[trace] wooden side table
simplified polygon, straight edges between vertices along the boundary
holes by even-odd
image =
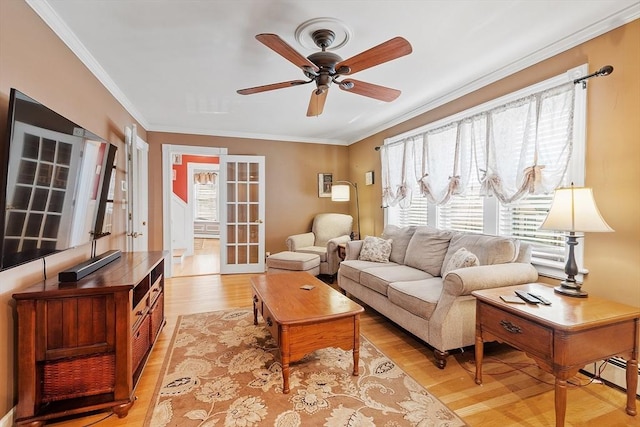
[[[587,364],[616,356],[623,357],[627,362],[626,370],[627,392],[626,412],[634,417],[637,413],[635,395],[638,382],[638,336],[640,325],[640,309],[593,296],[586,298],[572,298],[554,293],[552,287],[537,283],[471,292],[477,298],[475,355],[476,359],[476,384],[482,384],[483,342],[488,341],[500,341],[522,350],[535,360],[541,369],[555,376],[555,399],[556,427],[563,426],[566,412],[567,380],[573,377]],[[513,295],[516,288],[538,294],[551,301],[552,305],[513,304],[502,302],[500,295]]]

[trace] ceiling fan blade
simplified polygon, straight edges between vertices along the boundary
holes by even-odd
[[[325,90],[318,94],[318,90],[314,90],[312,93],[309,104],[307,112],[307,116],[310,117],[314,116],[318,116],[323,113],[324,106],[328,92],[328,89]]]
[[[363,70],[398,58],[409,54],[413,51],[410,43],[405,39],[401,37],[396,37],[381,44],[371,48],[357,55],[336,64],[335,68],[339,74],[352,74]],[[341,67],[346,67],[350,70],[343,72],[339,71]]]
[[[402,92],[399,90],[351,79],[342,80],[339,85],[340,89],[350,92],[387,102],[390,102],[396,99]]]
[[[276,34],[259,34],[254,37],[266,46],[274,51],[301,69],[309,68],[316,72],[320,70],[314,63],[299,53]]]
[[[237,91],[238,94],[245,95],[253,94],[272,90],[284,88],[301,85],[309,83],[314,80],[309,81],[299,80],[292,80],[294,81],[289,81],[278,83],[249,88],[238,90]]]

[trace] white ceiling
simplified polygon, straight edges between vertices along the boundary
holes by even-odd
[[[27,0],[31,6],[147,130],[338,144],[349,144],[463,95],[640,17],[640,1],[629,0],[305,0]],[[412,54],[355,74],[356,79],[401,90],[398,100],[388,103],[339,90],[334,84],[329,92],[323,114],[318,117],[305,117],[313,84],[242,96],[236,93],[237,89],[305,78],[301,70],[256,40],[257,33],[276,33],[305,57],[316,51],[302,46],[295,38],[295,29],[304,22],[321,16],[340,20],[352,32],[348,43],[334,52],[345,59],[396,36],[405,37],[413,47]],[[594,71],[606,64],[590,64],[590,70]]]

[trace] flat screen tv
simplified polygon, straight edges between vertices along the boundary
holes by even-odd
[[[113,204],[113,194],[114,164],[117,147],[64,117],[15,89],[11,89],[7,126],[7,140],[1,154],[0,171],[0,220],[2,225],[0,255],[0,271],[64,250],[83,245],[110,233]]]

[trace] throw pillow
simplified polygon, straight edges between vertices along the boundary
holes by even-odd
[[[384,229],[381,237],[385,239],[392,239],[393,243],[391,253],[389,259],[392,262],[403,264],[405,260],[405,254],[410,241],[416,229],[415,226],[400,227],[388,224]]]
[[[378,262],[389,262],[389,257],[391,252],[392,240],[371,236],[367,236],[364,240],[359,256],[359,260]]]
[[[442,275],[443,278],[451,271],[456,269],[469,267],[474,266],[478,266],[479,262],[477,256],[470,252],[464,248],[459,248],[453,255],[450,259],[443,272]]]
[[[453,233],[449,231],[438,230],[427,226],[418,226],[408,245],[404,261],[405,265],[422,270],[433,276],[439,276],[443,266],[443,262],[449,246]]]

